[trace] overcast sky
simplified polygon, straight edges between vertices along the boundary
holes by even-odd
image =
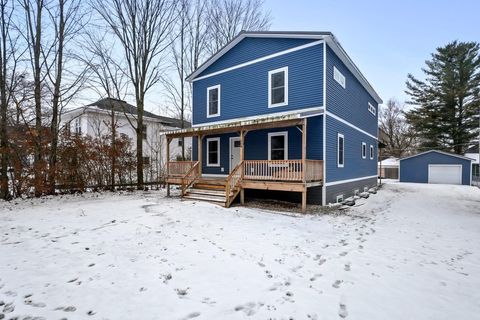
[[[379,94],[385,101],[392,97],[396,97],[402,101],[406,99],[405,91],[405,82],[408,72],[420,76],[424,62],[436,48],[454,40],[480,42],[480,0],[360,0],[266,0],[265,6],[270,12],[273,19],[271,30],[297,30],[330,31],[334,33],[344,48]]]

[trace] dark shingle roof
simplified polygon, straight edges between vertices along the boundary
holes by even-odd
[[[466,153],[478,153],[479,151],[479,145],[477,144],[474,145],[468,148],[465,152]]]
[[[93,106],[101,109],[110,111],[113,108],[114,111],[133,115],[137,115],[137,108],[134,106],[122,100],[110,98],[105,98],[88,105],[89,106]],[[175,119],[170,117],[160,116],[150,112],[144,110],[144,116],[160,120],[162,124],[169,126],[181,128],[181,120]],[[188,121],[184,121],[184,128],[190,127],[191,125]]]

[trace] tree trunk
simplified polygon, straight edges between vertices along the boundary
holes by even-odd
[[[6,78],[7,70],[6,66],[7,52],[6,48],[7,40],[7,34],[5,16],[5,3],[2,3],[1,10],[1,22],[2,30],[1,28],[2,35],[1,41],[0,64],[1,71],[0,74],[0,151],[1,155],[0,176],[0,199],[9,199],[8,176],[8,153],[7,149],[8,145],[7,126],[7,111],[8,107],[7,102]]]
[[[42,17],[43,1],[39,0],[37,3],[37,16],[35,29],[34,48],[33,47],[34,55],[34,91],[35,113],[35,130],[34,139],[35,143],[34,158],[34,180],[35,196],[40,197],[43,191],[44,175],[45,166],[44,168],[42,149],[42,137],[44,133],[42,129],[42,121],[41,80],[41,68],[40,64],[41,52],[41,37]],[[30,16],[31,12],[29,12]]]
[[[144,181],[143,176],[143,117],[144,105],[144,101],[141,97],[137,99],[137,125],[136,130],[137,135],[136,148],[137,170],[137,189],[139,190],[143,189],[143,185]]]

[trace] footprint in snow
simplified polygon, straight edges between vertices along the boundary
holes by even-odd
[[[46,307],[46,304],[41,302],[36,303],[31,299],[28,299],[24,300],[24,302],[25,305],[29,305],[33,307],[43,308]]]
[[[345,251],[339,254],[341,256],[345,256],[349,253],[347,252],[345,252]]]
[[[243,305],[239,305],[234,308],[235,311],[237,312],[241,311],[245,313],[247,316],[251,316],[255,314],[256,312],[256,307],[257,307],[256,303],[252,302],[250,302]]]
[[[337,280],[332,284],[332,288],[333,287],[338,289],[343,281],[344,280]]]
[[[69,307],[58,307],[54,310],[60,310],[66,312],[72,312],[76,311],[76,307],[72,306],[67,306]]]
[[[185,320],[195,318],[200,316],[200,312],[193,312],[191,313],[185,317],[183,319]]]
[[[15,307],[13,303],[8,303],[6,304],[5,304],[3,309],[3,313],[10,313],[14,311],[15,309]]]
[[[338,313],[341,318],[346,318],[348,315],[347,308],[346,310],[346,305],[341,303],[339,305],[339,313]]]
[[[350,271],[351,269],[351,265],[349,264],[345,264],[344,269],[346,271]]]

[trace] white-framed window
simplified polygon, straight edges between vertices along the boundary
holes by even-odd
[[[334,80],[340,84],[343,88],[346,88],[346,79],[344,75],[334,66],[333,69],[334,70],[333,73]]]
[[[284,132],[280,132],[268,133],[268,160],[288,160],[288,132]]]
[[[368,111],[374,115],[376,116],[376,109],[369,101],[368,106]]]
[[[365,142],[362,142],[362,151],[361,149],[362,155],[362,159],[366,159],[367,150],[367,146]]]
[[[373,160],[374,158],[374,146],[372,145],[370,145],[370,159]]]
[[[221,102],[221,86],[219,85],[214,85],[216,86],[208,87],[207,90],[207,118],[220,116]]]
[[[336,198],[336,202],[338,203],[342,203],[344,200],[344,196],[343,194],[341,195],[337,195]]]
[[[272,70],[268,72],[268,108],[288,105],[288,67],[284,67],[278,69]]]
[[[75,119],[75,134],[80,135],[82,134],[82,124],[81,119],[80,117]]]
[[[219,167],[220,165],[220,138],[218,137],[216,138],[207,138],[206,140],[207,162],[207,166],[212,167]]]
[[[344,167],[344,135],[339,133],[338,132],[337,141],[337,167],[342,168]]]

